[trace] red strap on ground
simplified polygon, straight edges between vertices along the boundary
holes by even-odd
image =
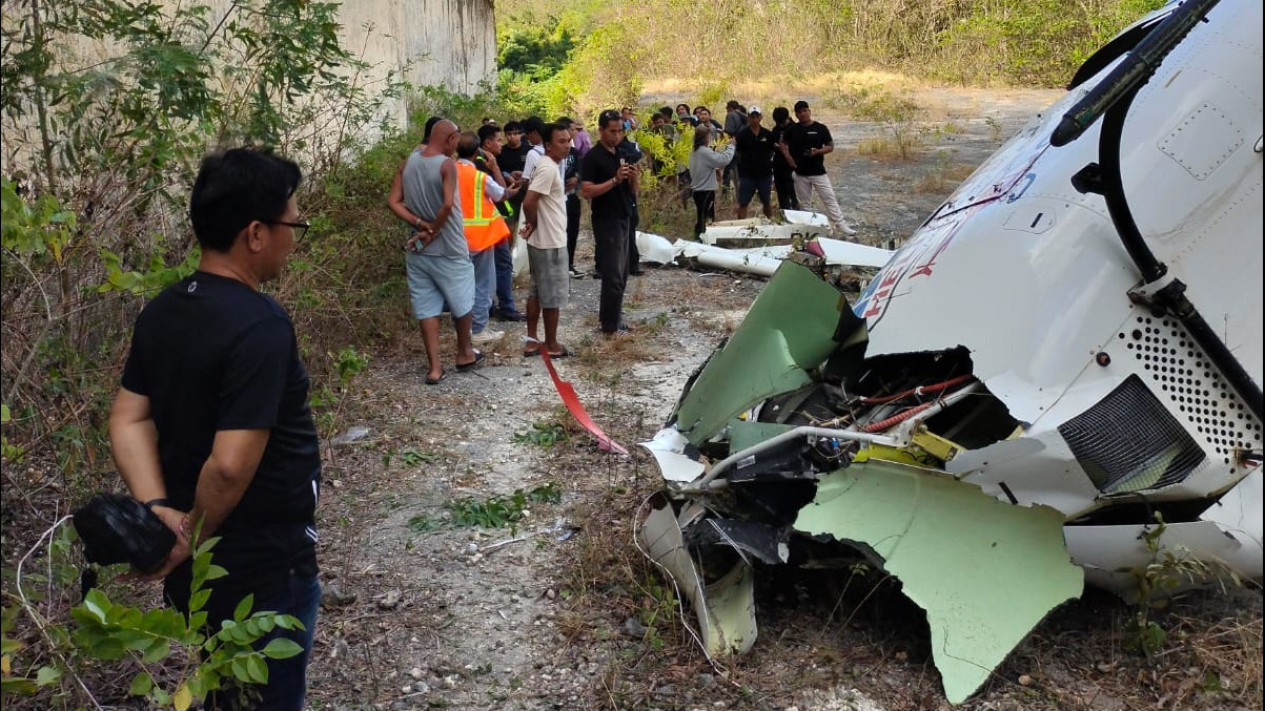
[[[592,419],[584,408],[570,383],[562,380],[559,376],[546,349],[542,347],[540,351],[540,356],[544,363],[563,402],[575,419],[587,430],[594,435],[598,442],[599,449],[620,454],[627,455],[628,451],[609,437],[603,431]]]

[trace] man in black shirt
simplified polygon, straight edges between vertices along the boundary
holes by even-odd
[[[618,148],[624,138],[623,118],[618,111],[606,110],[599,117],[599,142],[585,156],[581,164],[580,185],[581,196],[591,201],[590,214],[595,243],[595,257],[601,280],[599,318],[601,332],[609,336],[629,332],[622,319],[622,304],[628,271],[629,226],[640,171],[619,154]]]
[[[753,196],[758,193],[761,201],[764,216],[771,219],[773,215],[771,200],[772,174],[772,159],[776,148],[772,133],[761,126],[762,112],[758,106],[752,106],[746,113],[748,126],[735,135],[738,173],[738,219],[745,219]]]
[[[794,106],[797,123],[787,129],[784,142],[779,149],[786,161],[793,169],[798,202],[805,208],[811,204],[813,192],[821,199],[834,232],[852,236],[857,232],[847,224],[824,166],[824,155],[833,152],[833,141],[828,128],[812,119],[811,110],[807,102],[800,100]]]
[[[795,191],[792,166],[787,162],[781,150],[782,145],[785,141],[785,134],[792,124],[789,110],[782,106],[773,109],[772,118],[775,125],[771,132],[776,150],[773,156],[773,181],[777,196],[779,209],[785,209],[800,210],[799,204]]]
[[[314,517],[321,467],[317,436],[308,404],[309,383],[287,311],[259,289],[261,284],[277,278],[307,225],[301,222],[294,194],[302,175],[295,163],[253,150],[236,149],[204,158],[191,195],[190,219],[202,251],[198,270],[154,297],[137,318],[130,350],[110,416],[109,429],[114,460],[132,495],[147,505],[176,533],[177,542],[164,566],[149,579],[164,578],[165,599],[186,613],[190,606],[191,549],[212,536],[221,537],[211,554],[228,575],[208,583],[207,619],[218,626],[247,594],[253,594],[253,610],[271,610],[297,617],[305,629],[275,632],[293,639],[305,650],[294,658],[267,661],[269,672],[259,709],[297,711],[303,708],[306,671],[320,595],[316,562]],[[211,708],[236,701],[222,698],[211,702]]]

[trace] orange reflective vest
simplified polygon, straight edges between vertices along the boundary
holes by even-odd
[[[510,235],[510,230],[483,189],[485,175],[469,162],[458,161],[457,165],[459,182],[458,186],[465,234],[470,252],[480,252],[496,245]]]

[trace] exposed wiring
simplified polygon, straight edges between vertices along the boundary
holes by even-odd
[[[917,387],[894,394],[880,397],[863,397],[860,401],[864,404],[884,404],[898,400],[911,395],[923,395],[937,393],[953,386],[967,382],[975,377],[971,374],[966,374],[935,384]]]
[[[908,419],[913,416],[928,409],[936,404],[934,400],[923,404],[912,407],[898,414],[877,422],[866,425],[860,428],[860,431],[868,433],[874,433],[882,431]]]

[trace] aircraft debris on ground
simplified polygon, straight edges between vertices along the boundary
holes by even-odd
[[[852,304],[822,273],[821,263],[791,258],[791,245],[732,251],[716,245],[647,242],[646,254],[691,254],[703,265],[773,274],[741,325],[688,382],[664,429],[644,445],[660,467],[665,487],[640,523],[637,544],[674,579],[698,617],[700,643],[711,657],[748,651],[757,640],[753,578],[767,565],[810,566],[863,558],[899,580],[905,594],[927,612],[935,663],[950,703],[966,700],[1049,611],[1090,584],[1135,598],[1146,575],[1178,575],[1158,586],[1168,593],[1228,575],[1259,580],[1262,573],[1262,136],[1262,5],[1252,0],[1188,0],[1149,14],[1087,60],[1064,99],[1035,118],[958,188],[890,259]]]

